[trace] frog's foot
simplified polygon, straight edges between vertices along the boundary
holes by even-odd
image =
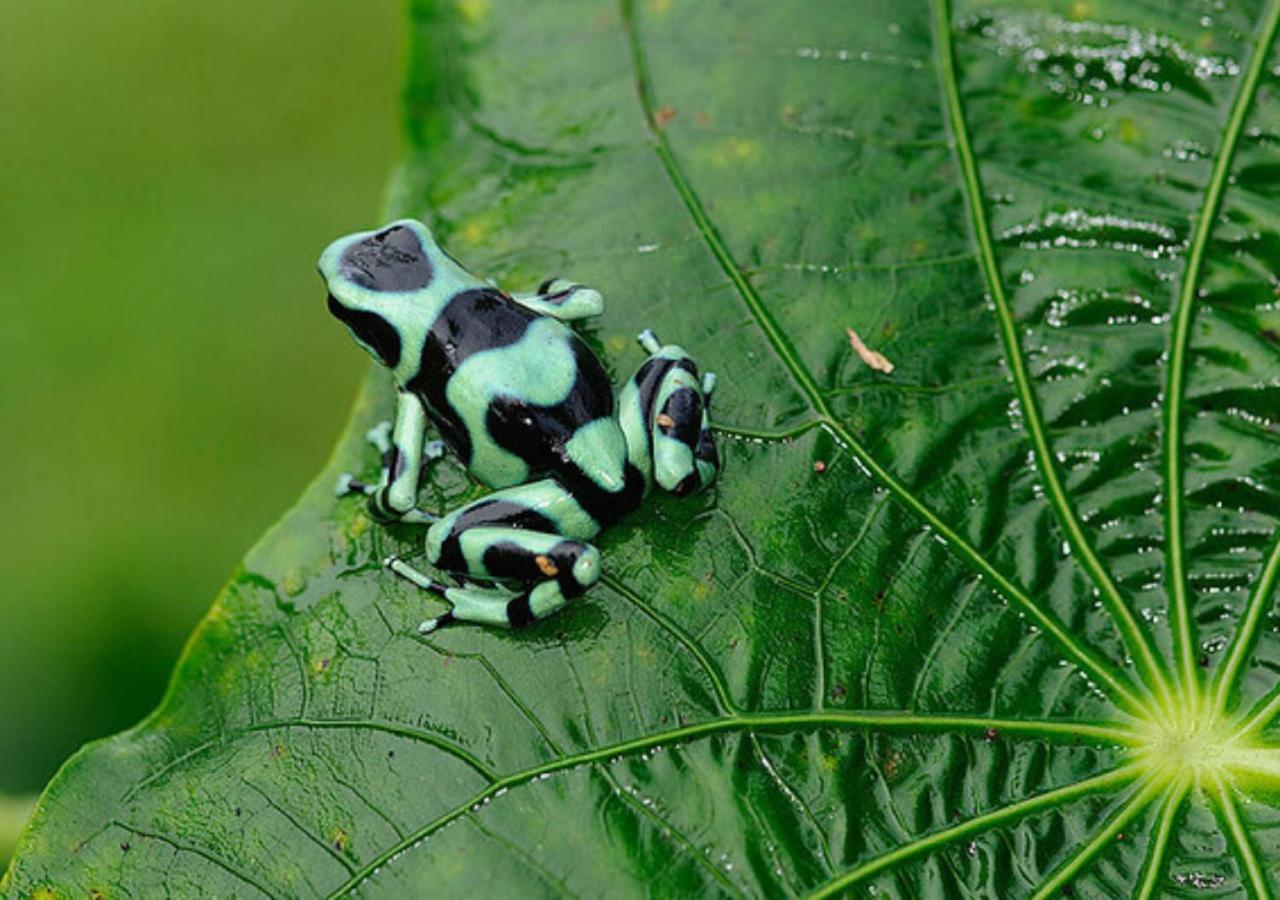
[[[422,589],[435,594],[444,599],[449,586],[437,580],[413,567],[398,556],[393,555],[388,557],[383,561],[383,565],[395,574]]]
[[[347,472],[339,475],[334,487],[335,495],[339,497],[354,495],[371,496],[377,488],[362,482],[352,473]]]
[[[421,466],[423,470],[427,469],[432,463],[444,457],[447,447],[443,440],[436,439],[425,442],[423,446],[422,459]]]
[[[383,420],[376,424],[365,433],[365,440],[372,445],[383,455],[390,453],[393,447],[392,437],[393,429],[393,424],[391,420]]]
[[[495,584],[488,586],[468,584],[458,587],[449,586],[416,569],[398,557],[392,556],[385,561],[386,567],[401,578],[445,600],[451,607],[449,611],[420,623],[418,634],[429,634],[449,624],[467,622],[513,629],[522,628],[555,612],[567,604],[568,600],[557,580],[548,580],[517,590]]]
[[[473,585],[446,588],[443,594],[452,607],[449,611],[435,618],[424,621],[418,628],[419,634],[428,634],[448,624],[464,622],[518,630],[550,615],[565,606],[568,601],[555,580],[548,580],[515,592],[500,586],[484,587]]]
[[[393,555],[384,560],[384,566],[395,574],[422,589],[446,599],[449,587],[416,569],[398,557]],[[427,634],[454,620],[451,612],[447,612],[442,615],[423,622],[418,628],[419,634]]]
[[[646,328],[637,337],[637,341],[646,352],[652,355],[656,355],[660,353],[662,349],[662,344],[652,330]]]
[[[385,483],[388,477],[390,457],[394,447],[391,437],[393,428],[391,420],[385,420],[376,424],[365,433],[365,440],[378,450],[382,460],[382,468],[379,479],[380,483]],[[335,484],[335,495],[341,497],[353,495],[372,496],[377,492],[378,487],[364,482],[351,472],[344,472],[338,478]]]
[[[717,375],[713,372],[706,372],[703,376],[701,385],[704,398],[704,403],[708,405],[717,383]]]

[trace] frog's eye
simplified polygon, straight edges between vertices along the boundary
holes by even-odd
[[[338,268],[342,276],[356,285],[379,292],[408,292],[422,289],[430,283],[433,275],[432,265],[418,234],[408,225],[396,224],[370,235],[348,247],[343,254]]]
[[[376,355],[386,367],[394,369],[398,365],[401,355],[401,340],[398,332],[387,320],[377,313],[346,307],[331,294],[328,298],[328,308],[333,315],[348,326],[354,337],[372,353]]]

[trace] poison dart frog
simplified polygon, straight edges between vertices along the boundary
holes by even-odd
[[[518,629],[553,614],[601,578],[601,553],[587,541],[638,507],[652,484],[679,497],[707,486],[716,476],[720,464],[707,417],[715,374],[702,374],[688,353],[645,330],[637,339],[649,356],[617,396],[600,360],[567,323],[602,314],[605,300],[597,290],[568,280],[550,278],[531,293],[509,293],[471,273],[438,245],[427,225],[406,218],[374,231],[355,233],[332,242],[320,257],[319,270],[328,287],[328,309],[393,377],[397,391],[396,419],[371,429],[367,438],[382,452],[382,470],[376,485],[343,475],[337,492],[366,495],[372,515],[383,522],[427,523],[426,560],[457,583],[447,585],[394,556],[384,562],[393,573],[445,600],[450,610],[421,624],[423,634],[458,621]],[[491,493],[441,517],[418,507],[417,496],[422,469],[449,449]],[[444,440],[426,440],[428,422]]]

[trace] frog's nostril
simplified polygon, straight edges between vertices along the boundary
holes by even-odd
[[[348,282],[371,289],[377,289],[375,280],[372,274],[366,269],[348,262],[339,269],[339,277]]]

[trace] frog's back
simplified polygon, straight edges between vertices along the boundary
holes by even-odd
[[[559,472],[567,463],[566,447],[585,425],[606,420],[595,428],[617,430],[621,449],[621,433],[612,419],[614,404],[611,383],[598,358],[572,330],[559,321],[530,311],[491,286],[459,291],[442,306],[424,341],[419,372],[405,386],[420,396],[443,436],[477,478],[495,488],[521,483],[538,474]]]

